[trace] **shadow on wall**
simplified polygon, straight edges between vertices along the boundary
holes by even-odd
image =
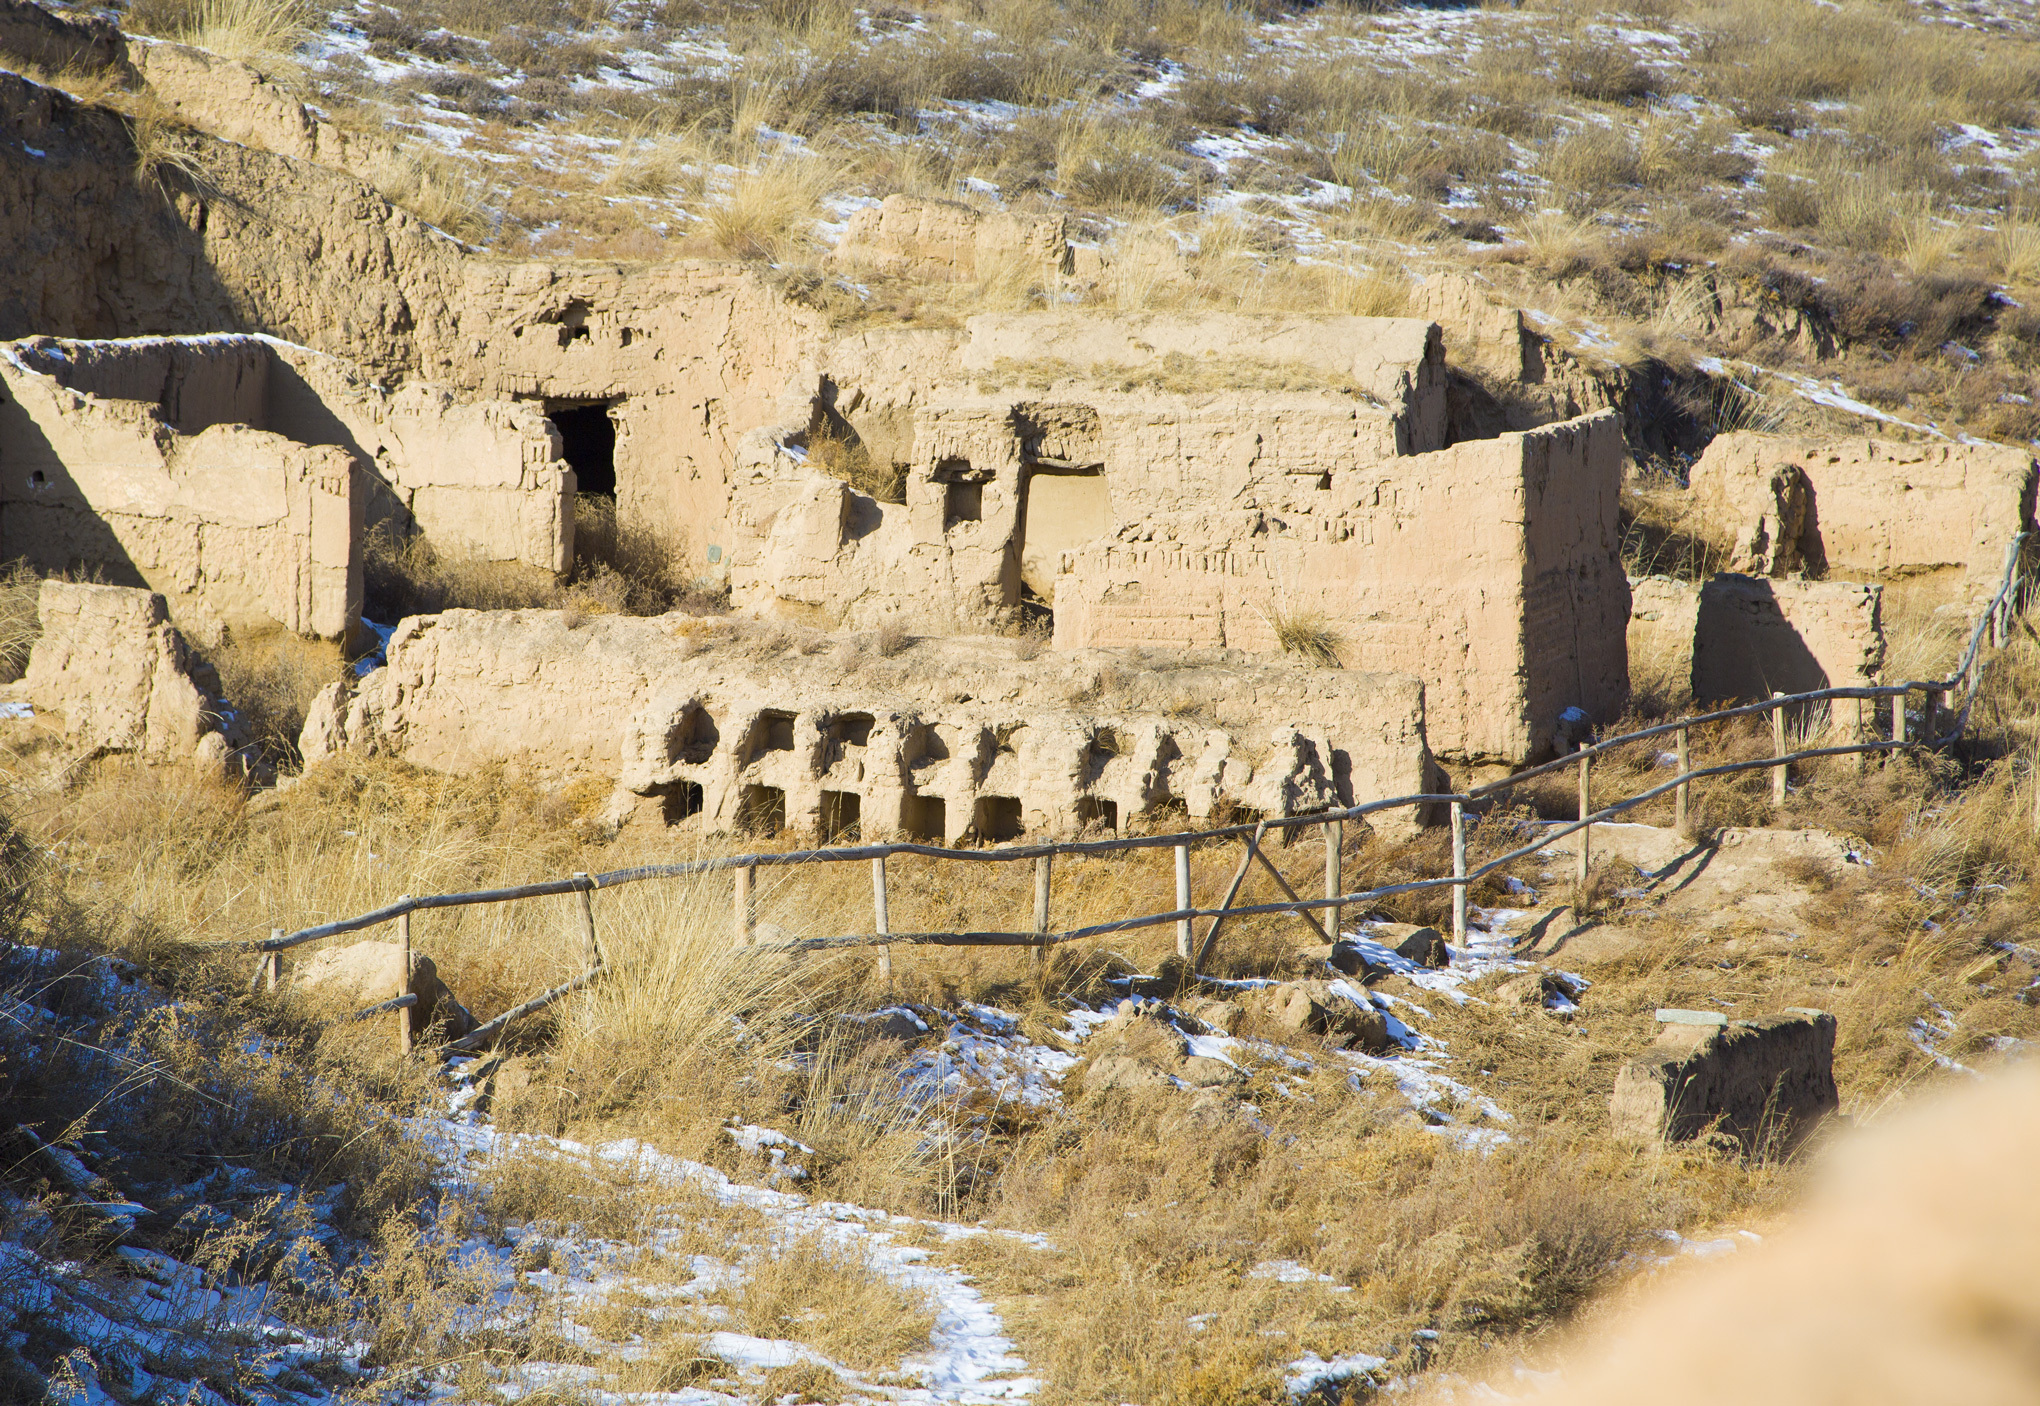
[[[1775,693],[1798,693],[1828,688],[1831,677],[1795,622],[1788,619],[1772,580],[1726,573],[1711,578],[1700,591],[1694,641],[1692,684],[1694,698],[1701,704],[1768,697]]]

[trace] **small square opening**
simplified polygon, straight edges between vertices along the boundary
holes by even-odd
[[[940,843],[946,840],[946,806],[943,798],[934,796],[910,796],[903,799],[901,815],[901,829],[911,839],[924,842]]]
[[[860,837],[861,798],[855,792],[824,790],[820,794],[820,830],[823,841],[855,840]]]
[[[695,782],[680,780],[660,786],[655,793],[660,806],[661,818],[666,825],[673,825],[701,813],[703,806],[703,788]]]
[[[952,482],[945,485],[944,529],[963,523],[982,521],[983,512],[983,485],[979,483]]]
[[[781,788],[755,784],[743,787],[740,796],[737,818],[738,827],[745,833],[767,837],[777,835],[786,825],[785,793]]]
[[[1116,833],[1118,829],[1118,808],[1116,802],[1100,798],[1085,796],[1078,799],[1076,805],[1076,814],[1079,828],[1083,830],[1100,829]]]
[[[1021,804],[1017,798],[994,796],[982,796],[974,803],[973,826],[979,839],[986,842],[1008,841],[1020,838],[1025,834]]]
[[[792,751],[794,747],[794,713],[777,710],[767,710],[759,714],[752,726],[747,761],[769,752]]]

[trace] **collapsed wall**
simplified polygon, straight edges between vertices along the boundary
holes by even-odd
[[[1732,543],[1734,569],[1765,575],[1852,573],[1892,579],[1945,573],[1969,599],[1994,592],[2003,574],[2007,549],[2015,536],[2034,527],[2036,460],[2028,449],[1992,444],[1908,443],[1868,438],[1818,441],[1750,432],[1716,437],[1691,472],[1693,502],[1712,533]]]
[[[1177,815],[1202,821],[1239,810],[1281,816],[1423,791],[1428,769],[1421,682],[1408,676],[1263,664],[1221,654],[1136,663],[1100,650],[1022,658],[1010,640],[922,640],[894,658],[872,653],[858,637],[841,637],[819,653],[796,653],[771,634],[687,616],[574,618],[555,612],[452,612],[407,620],[390,642],[387,664],[350,691],[338,684],[316,704],[302,742],[308,764],[342,750],[391,753],[442,771],[500,762],[552,783],[595,776],[616,785],[615,814],[635,812],[676,822],[699,814],[709,827],[905,834],[950,842],[1118,828]],[[1393,830],[1415,821],[1406,811],[1383,820]]]
[[[505,402],[460,404],[444,389],[416,382],[388,395],[329,357],[265,337],[214,335],[93,341],[34,338],[0,346],[0,557],[23,557],[46,571],[96,567],[120,582],[163,591],[180,622],[210,638],[227,629],[277,625],[296,632],[341,639],[358,621],[362,595],[361,541],[371,523],[389,517],[420,527],[436,546],[561,572],[571,564],[573,476],[561,460],[557,437],[536,407]]]
[[[368,491],[360,464],[342,448],[307,446],[246,424],[185,422],[185,431],[172,426],[154,405],[82,394],[36,368],[59,350],[0,346],[0,557],[24,559],[47,572],[96,567],[120,585],[149,586],[176,603],[177,615],[204,634],[274,625],[307,634],[339,639],[358,621],[363,586],[358,548]],[[210,364],[209,385],[192,387],[195,400],[211,389],[227,395],[239,387],[233,365]]]
[[[1883,665],[1885,646],[1881,623],[1882,587],[1848,582],[1775,580],[1725,573],[1716,575],[1698,589],[1692,641],[1692,684],[1694,699],[1705,704],[1874,684]]]

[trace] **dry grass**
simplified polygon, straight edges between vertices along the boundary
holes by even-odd
[[[811,237],[811,228],[830,174],[819,159],[797,155],[776,156],[756,170],[740,173],[701,213],[706,234],[721,251],[743,258],[775,261],[797,249]]]
[[[445,232],[463,239],[478,240],[489,234],[491,219],[489,211],[490,191],[473,170],[455,158],[413,144],[389,149],[370,171],[371,183],[386,199]]]
[[[42,575],[18,560],[0,568],[0,682],[13,682],[25,672],[34,641],[39,637],[38,600]]]
[[[328,684],[343,677],[344,664],[339,647],[331,642],[304,639],[287,631],[277,630],[251,636],[233,635],[207,654],[218,675],[222,694],[238,715],[249,739],[277,765],[295,768],[303,764],[297,743],[314,696]]]

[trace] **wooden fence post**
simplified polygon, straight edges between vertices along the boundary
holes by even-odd
[[[585,882],[586,886],[578,889],[576,895],[579,921],[584,949],[584,969],[590,971],[600,968],[604,963],[597,939],[593,917],[591,893],[596,884],[587,872],[575,872],[573,878],[578,882]]]
[[[1035,969],[1038,976],[1045,974],[1046,964],[1046,936],[1049,930],[1052,854],[1045,853],[1037,856],[1035,863],[1034,931],[1042,940],[1033,948]]]
[[[1783,704],[1774,702],[1770,712],[1774,751],[1773,755],[1781,758],[1787,754],[1785,709]],[[1787,775],[1789,763],[1780,762],[1772,771],[1772,805],[1784,806],[1787,795]],[[1773,693],[1773,700],[1784,698],[1783,694]]]
[[[1690,799],[1691,781],[1683,780],[1678,783],[1675,793],[1675,831],[1683,836],[1687,831],[1690,814]],[[1677,734],[1675,755],[1678,772],[1682,777],[1691,769],[1690,758],[1689,726],[1681,726]]]
[[[282,957],[280,949],[266,953],[264,968],[264,978],[266,989],[272,992],[276,990],[281,983]],[[271,931],[271,939],[280,939],[284,934],[284,929],[274,927]]]
[[[879,935],[890,935],[885,857],[881,855],[871,859],[875,930]],[[877,973],[881,980],[890,983],[893,977],[892,959],[889,945],[881,945],[878,950]]]
[[[1187,843],[1174,846],[1176,901],[1178,911],[1188,909],[1191,905],[1189,850]],[[1176,919],[1176,953],[1187,962],[1194,960],[1195,953],[1192,935],[1192,920],[1186,917]]]
[[[743,865],[733,869],[734,945],[740,947],[750,945],[754,937],[755,915],[753,894],[755,875],[755,865]]]
[[[1871,710],[1868,700],[1856,699],[1855,704],[1856,720],[1851,744],[1860,747],[1872,737]],[[1859,777],[1866,772],[1868,764],[1868,753],[1859,749],[1853,755],[1854,770]]]
[[[1896,744],[1893,753],[1907,744],[1907,715],[1906,708],[1907,692],[1902,688],[1892,695],[1892,712],[1891,723],[1892,741]]]
[[[412,945],[411,914],[407,912],[398,917],[398,929],[401,954],[398,988],[394,994],[400,998],[409,992],[412,967]],[[412,1006],[406,1006],[396,1011],[399,1051],[407,1056],[411,1051],[413,1038]],[[411,895],[405,894],[398,901],[407,901]]]
[[[1577,782],[1578,796],[1578,819],[1585,822],[1592,813],[1590,795],[1590,775],[1591,755],[1583,755],[1579,761]],[[1578,831],[1578,849],[1577,880],[1582,886],[1588,882],[1591,863],[1591,829],[1588,825]]]
[[[1325,854],[1324,895],[1327,899],[1336,899],[1342,895],[1342,863],[1343,821],[1334,819],[1324,826]],[[1335,905],[1327,910],[1329,921],[1327,925],[1335,943],[1341,939],[1341,908]]]
[[[1921,741],[1925,744],[1930,745],[1937,740],[1941,708],[1942,690],[1930,688],[1926,690],[1921,733]]]
[[[1450,804],[1451,840],[1454,879],[1461,881],[1454,885],[1452,892],[1452,928],[1454,942],[1463,946],[1466,941],[1467,923],[1466,846],[1463,802],[1455,799]]]

